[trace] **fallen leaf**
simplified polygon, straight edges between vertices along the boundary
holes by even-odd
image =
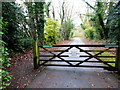
[[[97,73],[98,76],[101,76],[99,75],[101,74]]]
[[[110,80],[110,78],[107,79]]]
[[[106,78],[101,78],[104,79]]]
[[[26,84],[25,84],[21,87],[24,88],[28,85]]]
[[[107,88],[113,88],[113,86],[107,86]]]
[[[41,85],[45,83],[46,82],[40,82],[37,84]]]
[[[91,84],[92,87],[96,86],[94,85],[96,84]]]

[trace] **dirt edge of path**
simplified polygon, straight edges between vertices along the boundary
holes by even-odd
[[[10,86],[7,87],[7,89],[12,88],[24,88],[28,86],[35,78],[39,73],[40,72],[44,69],[44,67],[42,68],[40,67],[39,69],[35,70],[33,68],[33,57],[32,52],[33,54],[32,50],[26,50],[25,53],[21,53],[13,58],[12,58],[11,62],[11,66],[8,68],[7,69],[7,70],[10,74],[11,75],[13,76],[13,79],[9,81],[11,83]],[[64,40],[66,41],[62,41],[55,44],[58,45],[64,45],[68,44],[68,45],[73,41],[71,40]]]

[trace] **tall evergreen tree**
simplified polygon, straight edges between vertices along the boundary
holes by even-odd
[[[15,4],[15,2],[2,2],[2,14],[3,20],[1,21],[6,22],[8,22],[5,28],[3,29],[2,30],[4,34],[2,37],[3,41],[5,41],[7,44],[6,45],[8,49],[18,50],[16,49],[19,48],[18,42],[20,41],[17,41],[21,38],[20,35],[19,31],[20,33],[18,26],[19,28],[19,23],[17,19],[18,16],[20,16],[20,13],[18,12],[20,8],[16,6],[18,5]]]
[[[26,3],[28,10],[29,22],[28,23],[30,24],[28,24],[32,32],[37,31],[38,37],[38,39],[41,45],[42,44],[44,43],[44,2],[29,2],[27,3]]]

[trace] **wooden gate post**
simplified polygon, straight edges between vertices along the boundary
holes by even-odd
[[[34,44],[33,49],[33,53],[34,65],[34,69],[38,69],[39,67],[39,61],[40,63],[39,58],[39,53],[38,40],[36,40],[32,43]]]
[[[33,32],[33,57],[34,69],[38,69],[39,67],[39,61],[40,63],[39,58],[39,51],[38,42],[38,38],[37,31],[35,29]]]
[[[116,54],[116,60],[115,67],[117,68],[119,75],[120,73],[120,40],[118,43],[118,46]]]

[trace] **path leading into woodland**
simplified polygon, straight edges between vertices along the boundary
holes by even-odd
[[[36,78],[25,88],[118,88],[118,79],[112,74],[114,73],[109,72],[106,70],[105,70],[98,68],[93,68],[77,67],[63,67],[53,66],[49,66],[47,67],[36,76]],[[78,58],[78,54],[80,53],[78,49],[74,48],[73,48],[67,53],[64,54],[68,54],[70,56],[69,59],[73,59],[73,60],[77,58]],[[74,38],[73,42],[70,44],[84,44],[82,40],[79,38]],[[89,49],[87,48],[81,48],[84,49]],[[83,54],[82,52],[81,54]]]

